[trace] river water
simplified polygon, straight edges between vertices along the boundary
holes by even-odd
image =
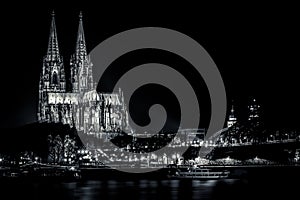
[[[257,180],[253,181],[233,179],[219,180],[147,180],[142,180],[88,180],[76,182],[8,182],[0,184],[0,200],[9,199],[45,199],[58,200],[62,199],[67,200],[83,200],[106,199],[113,200],[128,199],[133,200],[138,199],[142,200],[153,199],[170,199],[175,200],[182,199],[186,200],[191,199],[271,199],[277,197],[287,199],[297,199],[298,190],[296,186],[290,183],[277,183],[272,180]]]

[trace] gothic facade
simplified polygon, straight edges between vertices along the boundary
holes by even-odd
[[[99,93],[95,90],[96,86],[93,80],[92,70],[93,65],[87,52],[82,19],[82,14],[79,15],[79,23],[75,53],[71,56],[70,63],[70,80],[65,78],[65,70],[62,56],[60,55],[55,22],[55,16],[53,11],[47,52],[43,59],[43,65],[39,85],[39,98],[37,118],[39,122],[49,122],[68,124],[72,127],[76,127],[80,131],[84,131],[84,133],[109,132],[117,132],[125,128],[128,129],[128,113],[124,102],[124,98],[121,90],[117,93]],[[69,82],[72,88],[67,92],[67,86]]]

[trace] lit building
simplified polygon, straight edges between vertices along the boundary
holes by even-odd
[[[260,115],[260,106],[257,102],[255,98],[251,99],[250,105],[248,107],[248,120],[250,121],[255,119],[259,119]]]
[[[83,23],[82,14],[79,15],[79,25],[75,53],[71,56],[70,63],[70,84],[65,76],[65,70],[63,62],[63,58],[60,54],[56,29],[54,11],[52,17],[47,53],[43,60],[43,66],[40,78],[39,87],[39,98],[37,118],[39,122],[49,122],[68,124],[72,127],[76,126],[77,130],[84,131],[84,133],[107,132],[117,132],[124,129],[129,129],[128,115],[124,100],[123,94],[120,88],[118,93],[99,93],[95,90],[96,84],[93,80],[92,69],[93,65],[87,51],[83,27]],[[72,86],[69,92],[67,90],[68,83]]]

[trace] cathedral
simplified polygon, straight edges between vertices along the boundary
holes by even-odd
[[[93,80],[93,65],[87,51],[83,26],[82,12],[79,16],[79,24],[75,51],[70,60],[70,64],[69,68],[64,67],[63,57],[60,54],[56,29],[54,12],[52,12],[52,17],[47,52],[43,59],[43,65],[39,85],[39,98],[37,118],[39,122],[58,123],[68,124],[72,127],[76,127],[78,131],[82,131],[89,134],[104,132],[118,132],[129,128],[128,118],[128,114],[121,89],[116,93],[98,93],[96,90],[96,84]],[[68,68],[70,70],[70,79],[66,78],[65,73]],[[67,90],[69,83],[71,88]]]

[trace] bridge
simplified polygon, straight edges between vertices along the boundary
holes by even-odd
[[[293,159],[300,150],[300,131],[295,129],[271,129],[265,128],[264,124],[260,121],[256,120],[254,120],[241,123],[237,123],[230,127],[222,130],[208,139],[213,140],[213,144],[214,148],[208,156],[214,159],[227,157],[229,156],[233,158],[242,159],[246,159],[250,158],[259,157],[272,160],[283,161],[288,161]]]

